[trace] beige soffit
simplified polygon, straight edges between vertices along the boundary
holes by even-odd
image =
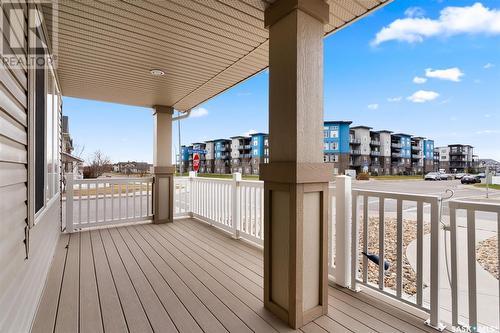
[[[253,0],[79,0],[58,0],[57,37],[52,43],[57,44],[58,62],[57,70],[63,94],[67,96],[139,106],[167,105],[181,111],[189,110],[268,67],[268,32],[264,27],[264,10],[270,1]],[[336,31],[391,1],[387,0],[328,0],[330,7],[330,22],[325,27],[325,36]],[[53,16],[47,6],[43,8],[47,28],[51,37]],[[150,69],[160,69],[165,72],[165,76],[155,77],[150,74]]]

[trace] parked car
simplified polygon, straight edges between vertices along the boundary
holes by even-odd
[[[459,173],[455,174],[455,179],[462,179],[462,177],[463,177],[467,174],[463,173]]]
[[[486,177],[485,173],[480,173],[476,176],[479,177],[481,179],[487,178]]]
[[[437,172],[431,172],[427,174],[426,174],[424,178],[424,180],[428,180],[437,181],[441,180],[441,177],[439,173]]]
[[[451,179],[451,176],[449,174],[442,172],[438,172],[438,174],[440,178],[440,180],[446,180]]]
[[[461,179],[461,183],[464,184],[470,184],[481,183],[481,179],[477,176],[466,174],[468,175],[464,175]]]

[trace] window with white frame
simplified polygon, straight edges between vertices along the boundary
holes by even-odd
[[[49,68],[37,68],[35,76],[35,106],[34,110],[35,116],[35,135],[34,150],[35,154],[34,169],[34,185],[35,197],[34,210],[35,214],[42,210],[46,205],[46,203],[56,196],[60,191],[60,144],[60,132],[61,110],[62,101],[54,77],[53,71]]]

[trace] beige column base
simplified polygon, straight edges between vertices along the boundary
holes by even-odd
[[[153,210],[154,212],[153,223],[158,224],[170,222],[173,222],[173,203],[174,189],[173,191],[174,182],[175,166],[161,167],[154,166],[154,177],[153,200]]]
[[[328,210],[329,204],[328,183],[333,176],[331,166],[321,163],[276,162],[268,164],[261,164],[261,179],[264,183],[264,303],[266,308],[296,329],[327,313],[328,309],[328,271],[327,267],[328,251]]]

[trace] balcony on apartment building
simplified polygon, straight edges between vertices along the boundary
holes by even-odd
[[[351,155],[357,155],[355,156],[360,155],[361,155],[361,150],[357,149],[351,149],[350,152]]]
[[[380,146],[380,141],[378,140],[371,140],[370,143],[370,145],[375,146]]]
[[[380,151],[372,150],[370,153],[371,156],[380,156],[381,154],[381,152]]]
[[[411,147],[412,151],[421,151],[422,149],[422,147],[418,145],[412,145]]]
[[[402,154],[397,152],[394,152],[390,155],[394,158],[401,158],[402,156]]]
[[[401,143],[393,142],[391,144],[392,149],[393,148],[398,149],[402,148],[402,144]]]
[[[361,140],[358,138],[353,137],[351,136],[349,140],[349,143],[354,145],[358,145],[361,144]]]
[[[423,158],[423,156],[419,154],[413,154],[411,155],[412,159],[419,159]]]

